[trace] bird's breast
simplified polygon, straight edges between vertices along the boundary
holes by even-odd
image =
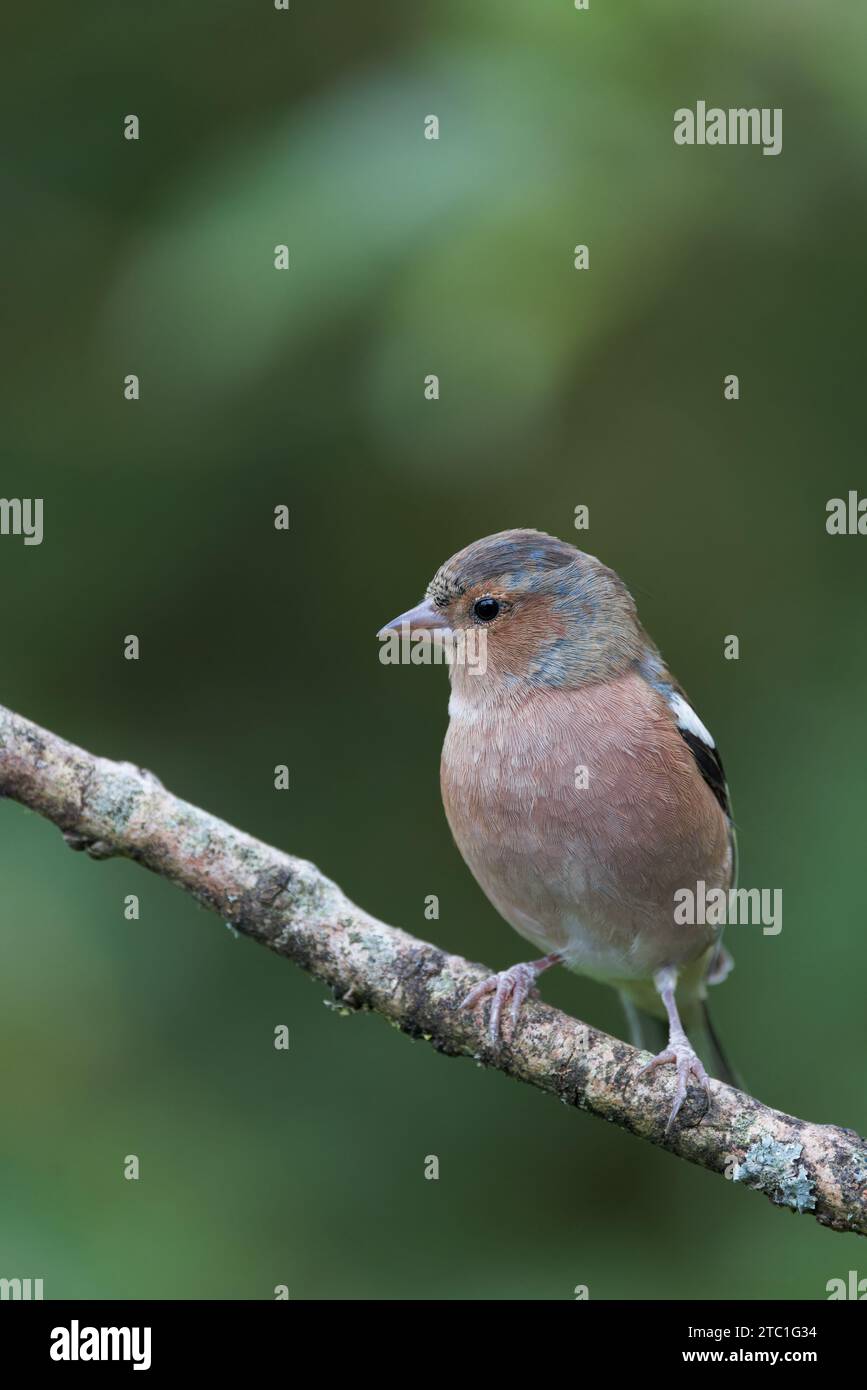
[[[453,695],[441,766],[441,787],[446,814],[456,843],[481,887],[507,921],[543,951],[562,950],[575,967],[603,979],[645,978],[673,958],[696,959],[712,940],[712,930],[674,925],[674,891],[703,879],[709,886],[726,886],[729,869],[728,829],[723,814],[702,779],[663,702],[640,677],[631,675],[578,690],[532,689],[512,698],[470,702]]]

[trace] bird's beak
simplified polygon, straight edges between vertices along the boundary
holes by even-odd
[[[449,621],[433,604],[430,600],[426,599],[413,608],[403,613],[384,626],[376,636],[383,637],[393,632],[400,633],[404,630],[404,625],[408,625],[410,634],[423,630],[449,630]]]

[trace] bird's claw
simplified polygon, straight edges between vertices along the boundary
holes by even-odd
[[[494,997],[491,1008],[488,1031],[492,1042],[496,1044],[505,1033],[501,1033],[501,1020],[504,1007],[511,998],[509,1013],[509,1037],[514,1031],[521,1008],[529,996],[538,996],[538,991],[535,986],[539,968],[532,964],[522,963],[489,977],[474,987],[461,1002],[460,1008],[472,1009],[481,1000],[492,993]]]
[[[711,1101],[709,1077],[702,1063],[687,1040],[670,1039],[668,1047],[650,1060],[641,1070],[641,1076],[663,1065],[672,1064],[676,1069],[676,1086],[674,1100],[665,1131],[667,1136],[670,1132],[686,1097],[690,1075],[694,1076],[704,1089],[709,1106]]]

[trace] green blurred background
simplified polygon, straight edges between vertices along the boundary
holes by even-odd
[[[151,767],[172,790],[320,866],[371,912],[497,969],[527,955],[475,886],[450,840],[437,790],[447,693],[444,671],[380,665],[375,630],[420,595],[436,565],[469,540],[508,526],[536,526],[577,541],[623,573],[652,632],[724,751],[740,833],[742,884],[784,889],[783,934],[731,930],[737,971],[713,998],[719,1029],[756,1095],[805,1117],[867,1129],[864,538],[826,535],[825,502],[867,484],[862,454],[867,10],[859,3],[625,3],[495,0],[368,3],[250,0],[13,5],[4,43],[7,330],[3,371],[3,495],[45,498],[44,545],[1,537],[2,702],[94,751]],[[596,1298],[824,1298],[826,1281],[867,1262],[863,1247],[471,1063],[444,1059],[369,1016],[342,1018],[323,1006],[324,989],[131,864],[73,856],[47,822],[2,805],[0,1276],[44,1277],[46,1296],[268,1298],[284,1283],[293,1298],[569,1298],[580,1283]],[[674,146],[671,113],[697,101],[784,108],[783,153]],[[599,1027],[623,1029],[615,997],[563,971],[545,978],[544,996]],[[142,660],[121,659],[125,634],[141,636]],[[141,375],[141,401],[122,399],[126,373]],[[727,372],[740,374],[741,401],[722,400]],[[273,790],[274,764],[290,765],[291,791]],[[139,143],[121,138],[126,113],[141,117]],[[590,533],[571,529],[576,504],[590,506]],[[123,919],[125,894],[141,895],[141,921]],[[292,509],[288,535],[272,529],[277,503]],[[590,245],[590,272],[571,266],[577,242]],[[141,1181],[123,1180],[125,1154],[140,1156]],[[291,270],[273,270],[273,247],[289,244]],[[441,400],[424,401],[423,377],[440,375]],[[422,138],[426,114],[441,119],[439,143]],[[289,1053],[273,1049],[276,1024],[290,1026]],[[440,1156],[440,1181],[423,1179],[425,1155]],[[728,633],[740,636],[740,661],[722,659]],[[440,921],[423,919],[428,893],[440,895]]]

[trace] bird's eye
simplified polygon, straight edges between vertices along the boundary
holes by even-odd
[[[498,601],[491,597],[484,597],[475,601],[473,608],[474,615],[481,621],[486,623],[491,621],[496,617],[500,610],[500,605]]]

